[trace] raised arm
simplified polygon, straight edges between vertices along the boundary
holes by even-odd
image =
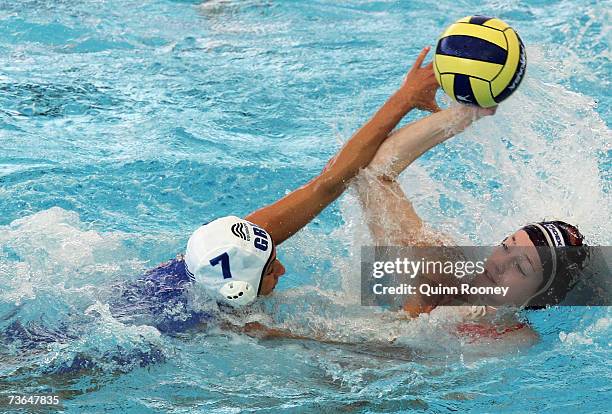
[[[426,47],[420,54],[399,90],[391,96],[369,121],[354,134],[337,154],[330,161],[319,175],[309,182],[281,199],[248,215],[246,219],[265,228],[278,245],[291,236],[308,223],[344,191],[348,183],[359,171],[370,163],[380,145],[399,122],[411,109],[416,108],[428,110],[438,110],[435,100],[435,93],[437,86],[431,65],[421,66],[430,47]]]
[[[429,149],[462,131],[476,119],[482,116],[491,114],[495,111],[462,106],[455,106],[449,109],[442,111],[410,124],[396,132],[383,143],[369,166],[361,175],[357,181],[359,196],[363,206],[365,216],[375,242],[379,245],[412,246],[427,246],[448,245],[453,242],[450,237],[425,228],[421,219],[404,193],[396,178],[403,170]],[[404,310],[413,317],[432,310],[438,304],[439,296],[428,297],[420,294],[408,296],[403,306]],[[420,275],[414,283],[422,283],[427,280],[431,284],[441,283],[448,287],[457,280],[440,275]],[[447,260],[448,257],[430,257],[429,260]]]
[[[426,234],[423,230],[423,223],[395,178],[419,157],[430,149],[467,128],[473,121],[485,115],[492,115],[496,109],[483,109],[461,105],[457,105],[412,123],[395,132],[382,144],[372,161],[357,182],[357,187],[369,227],[376,243],[382,245],[439,245],[450,239],[446,236],[430,232]]]

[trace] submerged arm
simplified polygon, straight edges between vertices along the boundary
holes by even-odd
[[[308,223],[343,192],[352,178],[371,161],[382,142],[405,115],[414,107],[433,109],[437,108],[434,101],[436,85],[431,65],[420,67],[429,49],[425,48],[408,74],[401,88],[387,100],[387,101],[365,125],[357,131],[337,154],[330,161],[319,176],[279,200],[248,215],[246,219],[265,228],[276,243],[280,244]]]

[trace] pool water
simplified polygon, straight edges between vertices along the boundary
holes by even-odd
[[[516,351],[466,343],[455,336],[443,318],[424,317],[408,322],[381,310],[359,306],[359,247],[370,242],[354,193],[350,191],[279,249],[278,256],[288,269],[275,294],[244,314],[231,316],[233,322],[257,321],[305,335],[344,341],[345,345],[293,340],[258,340],[216,328],[164,334],[145,318],[131,324],[116,318],[109,309],[116,283],[129,280],[182,252],[190,233],[201,224],[224,214],[243,216],[308,181],[395,89],[423,46],[432,44],[447,24],[470,13],[496,16],[513,25],[527,46],[528,70],[520,90],[499,108],[497,115],[481,121],[465,133],[423,156],[400,180],[417,209],[428,222],[466,244],[494,244],[521,225],[534,220],[558,218],[577,224],[592,245],[610,245],[612,166],[610,90],[609,3],[596,1],[347,1],[340,4],[330,1],[58,1],[31,0],[18,2],[0,1],[0,392],[0,411],[27,410],[6,404],[10,395],[59,395],[63,404],[39,411],[148,413],[311,412],[607,412],[611,404],[610,313],[608,308],[560,308],[524,314],[542,338],[536,346]],[[208,310],[209,304],[204,293],[194,287],[185,312]],[[27,326],[34,341],[30,345],[5,339],[14,326]],[[405,121],[424,115],[416,110]]]

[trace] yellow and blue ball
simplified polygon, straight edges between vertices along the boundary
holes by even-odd
[[[492,107],[509,97],[519,86],[525,74],[527,61],[524,45],[514,29],[500,19],[483,16],[468,16],[449,26],[439,39],[434,58],[434,72],[438,82],[449,96],[459,102],[484,107]]]

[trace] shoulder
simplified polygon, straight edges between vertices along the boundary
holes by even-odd
[[[167,292],[171,290],[179,291],[184,289],[193,282],[193,277],[187,271],[185,262],[181,255],[177,257],[161,264],[154,268],[147,271],[130,284],[132,288],[141,291],[150,295],[154,295],[161,292]]]

